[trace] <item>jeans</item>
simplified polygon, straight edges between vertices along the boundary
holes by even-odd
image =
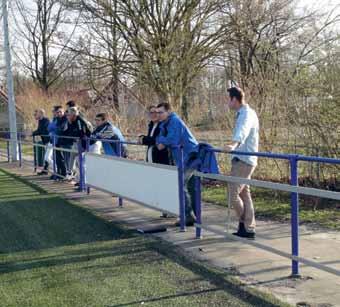
[[[195,192],[195,177],[193,174],[193,170],[188,170],[185,172],[185,176],[184,180],[185,184],[184,188],[185,198],[185,207],[186,219],[191,218],[196,218],[196,210],[195,205],[196,201]]]

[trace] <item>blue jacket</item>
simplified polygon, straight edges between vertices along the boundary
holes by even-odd
[[[209,144],[205,143],[199,143],[199,148],[198,152],[196,156],[192,156],[190,160],[188,162],[188,167],[202,172],[205,173],[219,174],[219,169],[217,160],[216,155],[214,151],[212,151],[213,147]]]
[[[120,130],[111,123],[107,122],[102,125],[97,127],[93,132],[91,136],[97,139],[118,140],[125,143],[125,139]],[[103,150],[106,155],[119,156],[119,146],[118,142],[108,142],[102,141]],[[126,144],[122,144],[121,151],[121,155],[126,158],[127,154]]]
[[[180,149],[177,147],[173,147],[179,145],[183,146],[184,163],[184,167],[187,167],[188,160],[192,154],[198,152],[198,143],[194,136],[186,125],[179,117],[176,113],[171,113],[166,121],[162,122],[160,125],[160,133],[156,140],[156,144],[162,144],[169,147],[171,150],[173,160],[174,159],[177,166],[179,165],[180,153]]]
[[[57,131],[57,119],[55,118],[53,118],[52,122],[51,120],[48,126],[48,130],[50,137],[54,137],[52,136],[56,135]]]

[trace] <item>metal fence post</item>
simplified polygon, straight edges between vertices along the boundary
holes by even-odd
[[[9,141],[5,142],[7,143],[7,160],[9,164],[10,161],[10,150]]]
[[[122,144],[119,140],[117,143],[118,145],[118,156],[121,157],[122,155]],[[123,198],[119,197],[118,199],[119,205],[119,207],[123,207]]]
[[[201,232],[201,226],[202,222],[201,215],[201,178],[197,176],[195,176],[195,206],[196,220],[196,224],[200,225],[199,226],[198,228],[196,225],[196,238],[199,239],[202,237]]]
[[[82,140],[80,138],[78,141],[78,151],[79,169],[79,191],[84,191],[84,163],[82,153],[83,152],[82,147],[82,143],[81,145]]]
[[[18,138],[18,148],[19,162],[19,166],[21,169],[22,165],[22,146],[20,138],[20,135]]]
[[[86,138],[86,152],[89,152],[90,142],[90,138]],[[85,186],[88,196],[90,193],[90,187],[86,185],[86,180],[85,182]]]
[[[55,151],[56,143],[56,135],[54,135],[52,136],[52,140],[53,152],[52,150],[53,156],[53,177],[55,180],[59,177],[56,176],[57,171],[56,158],[56,149]]]
[[[32,136],[33,147],[34,161],[34,172],[38,171],[37,170],[37,150],[35,144],[35,136]]]
[[[180,229],[182,232],[186,231],[186,227],[185,202],[185,198],[184,189],[185,181],[184,176],[185,178],[184,171],[184,159],[183,150],[182,146],[180,146],[179,151],[179,161],[178,170],[179,190],[179,203],[180,209],[179,207],[180,215]]]
[[[291,226],[292,248],[292,256],[299,256],[299,197],[298,193],[291,193]],[[298,155],[290,159],[291,183],[292,186],[298,186]],[[292,260],[292,277],[299,277],[299,262],[296,260]]]

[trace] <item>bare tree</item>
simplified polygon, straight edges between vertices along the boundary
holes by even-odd
[[[34,8],[30,7],[21,0],[16,0],[15,12],[17,12],[15,21],[19,36],[21,37],[22,46],[17,53],[17,57],[26,70],[29,72],[33,80],[47,93],[51,86],[55,85],[62,75],[68,68],[76,56],[68,52],[67,47],[76,29],[78,17],[73,13],[68,12],[62,2],[55,0],[37,0],[33,2]]]
[[[218,25],[217,20],[221,1],[201,1],[197,0],[183,1],[165,0],[161,1],[149,0],[142,0],[116,1],[114,6],[109,2],[100,2],[83,0],[84,6],[98,18],[118,29],[128,47],[126,71],[138,81],[148,85],[161,99],[172,102],[175,106],[179,106],[184,116],[188,117],[188,110],[187,91],[193,81],[214,56],[219,52],[221,37],[226,34],[225,26]],[[111,21],[114,16],[114,23]]]

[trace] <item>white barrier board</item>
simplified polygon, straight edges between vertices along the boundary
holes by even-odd
[[[156,209],[174,214],[179,215],[179,197],[178,172],[176,167],[164,165],[154,164],[103,155],[99,155],[91,153],[85,153],[86,173],[86,183],[90,186],[119,196]]]

